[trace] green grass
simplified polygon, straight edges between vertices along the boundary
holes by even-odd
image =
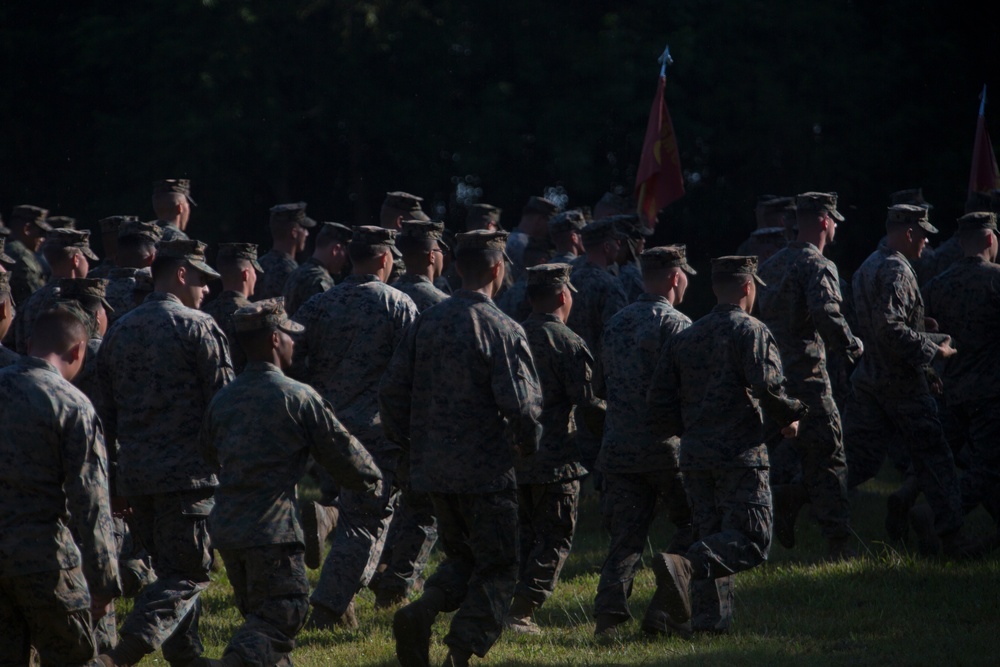
[[[593,599],[606,544],[593,493],[584,497],[576,543],[555,594],[536,615],[544,632],[538,636],[503,635],[482,663],[494,665],[869,665],[996,665],[1000,655],[1000,561],[996,558],[974,563],[953,563],[916,557],[913,545],[890,545],[882,542],[885,496],[895,487],[888,474],[862,487],[852,500],[854,522],[861,559],[844,563],[824,563],[824,542],[805,509],[799,519],[796,550],[790,551],[775,543],[767,564],[737,576],[734,632],[727,636],[696,636],[692,639],[649,638],[640,631],[638,619],[627,623],[614,641],[593,638]],[[374,611],[371,591],[359,592],[356,604],[361,628],[355,632],[303,632],[292,656],[296,665],[396,665],[390,611]],[[219,657],[240,618],[232,603],[232,593],[224,572],[213,575],[213,584],[203,596],[202,636],[209,656]],[[654,576],[648,568],[639,573],[631,601],[633,615],[640,620],[654,589]],[[432,664],[442,662],[446,651],[441,641],[447,630],[448,617],[438,618],[431,653]],[[993,529],[989,517],[980,509],[969,518],[968,529],[984,534]],[[664,520],[656,522],[650,540],[653,547],[666,545],[671,530]],[[144,660],[142,666],[166,665],[158,653]],[[119,620],[125,616],[130,601],[121,602]],[[310,572],[314,584],[319,572]]]

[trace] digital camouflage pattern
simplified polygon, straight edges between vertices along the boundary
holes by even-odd
[[[287,255],[276,250],[272,249],[257,260],[259,264],[263,269],[264,273],[258,277],[253,296],[254,301],[283,296],[285,285],[289,277],[299,266],[294,257]]]
[[[372,491],[382,477],[367,451],[337,420],[330,405],[311,387],[287,377],[274,365],[264,362],[251,362],[237,379],[219,391],[211,401],[205,414],[200,440],[202,453],[209,464],[220,467],[220,479],[209,524],[213,544],[220,549],[242,549],[272,544],[305,543],[297,514],[295,485],[305,472],[310,455],[333,476],[341,486],[359,491]]]
[[[34,321],[52,301],[57,292],[57,281],[53,280],[35,291],[26,302],[18,302],[18,312],[13,325],[15,338],[15,350],[20,354],[26,354],[28,349],[28,341],[32,332]]]
[[[570,552],[577,522],[580,487],[579,478],[547,483],[519,484],[517,493],[520,534],[520,552],[518,578],[515,595],[527,599],[536,607],[541,606],[551,595]]]
[[[335,282],[333,278],[324,266],[315,257],[310,257],[289,274],[283,288],[286,312],[290,317],[294,316],[298,309],[311,297],[324,292],[334,286]]]
[[[644,292],[644,288],[641,270],[634,262],[627,262],[619,266],[618,277],[626,296],[627,303],[634,303]]]
[[[153,494],[215,486],[217,482],[213,467],[205,463],[198,448],[201,419],[213,395],[234,377],[224,335],[211,316],[186,307],[174,295],[155,291],[138,307],[117,321],[107,333],[98,356],[98,374],[102,397],[102,419],[110,439],[118,440],[117,493],[123,496]]]
[[[235,312],[241,308],[250,304],[249,300],[240,292],[233,290],[224,290],[213,300],[202,305],[201,311],[211,316],[222,330],[226,337],[229,352],[235,373],[241,373],[246,365],[246,356],[236,337],[232,317]]]
[[[15,264],[11,272],[10,285],[12,295],[16,304],[25,304],[29,298],[34,292],[43,287],[45,283],[43,266],[35,254],[17,239],[8,239],[5,250],[6,254],[15,260]]]
[[[14,351],[0,344],[0,368],[3,368],[16,363],[22,357]]]
[[[136,307],[134,292],[137,281],[136,276],[140,274],[150,277],[150,269],[122,268],[114,268],[109,272],[108,277],[109,282],[105,291],[105,297],[115,311],[108,314],[109,326],[122,316]]]
[[[388,438],[402,447],[409,456],[410,485],[417,491],[448,493],[485,493],[514,488],[514,446],[526,457],[538,448],[542,402],[541,390],[529,347],[522,328],[498,309],[491,299],[478,292],[459,290],[448,300],[424,313],[407,331],[382,378],[378,395],[383,427]],[[466,446],[471,437],[476,447]],[[446,402],[435,397],[449,397]]]
[[[531,306],[527,296],[527,275],[526,273],[520,277],[507,289],[497,297],[496,302],[497,306],[507,315],[516,322],[523,322],[532,312]]]
[[[418,312],[422,312],[448,298],[448,294],[437,288],[426,276],[411,274],[407,273],[400,277],[392,286],[408,295],[416,305]]]
[[[568,327],[582,337],[595,358],[595,389],[599,395],[603,395],[603,361],[601,357],[603,329],[607,322],[620,310],[629,304],[621,283],[616,276],[585,259],[575,266],[571,275],[571,280],[578,293],[574,297],[574,304],[567,322]]]
[[[177,226],[175,224],[161,220],[157,220],[156,223],[162,231],[161,238],[160,240],[167,242],[179,240],[188,240],[189,236]]]

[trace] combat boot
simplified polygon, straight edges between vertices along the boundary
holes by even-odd
[[[934,526],[934,515],[929,505],[919,505],[911,508],[908,513],[909,522],[916,536],[919,553],[924,556],[935,556],[939,554],[942,546]]]
[[[602,638],[613,637],[618,631],[618,626],[628,621],[629,616],[603,613],[596,616],[596,620],[594,633],[595,637]]]
[[[471,656],[471,652],[453,648],[449,650],[449,651],[441,667],[468,667]]]
[[[145,655],[152,653],[152,649],[137,636],[124,634],[119,637],[119,643],[106,654],[102,654],[97,658],[106,667],[131,667],[139,663]]]
[[[684,623],[676,623],[665,611],[654,609],[652,603],[648,608],[641,625],[642,630],[646,633],[652,635],[676,635],[687,640],[693,636],[691,620]]]
[[[773,493],[774,515],[774,533],[780,544],[789,550],[795,547],[795,525],[800,509],[810,500],[807,491],[801,484],[787,484],[774,487]]]
[[[301,514],[305,543],[305,552],[304,556],[305,564],[311,569],[318,569],[322,566],[323,548],[327,538],[336,528],[339,518],[339,509],[334,506],[326,506],[311,500],[302,510]]]
[[[436,589],[428,589],[421,598],[399,609],[393,617],[393,632],[396,643],[396,654],[402,667],[429,667],[429,648],[432,627],[437,614],[441,611],[444,600],[444,594]]]
[[[342,613],[336,613],[322,606],[314,605],[307,623],[304,629],[315,630],[333,630],[336,628],[351,630],[356,630],[360,627],[355,614],[355,608],[353,599],[349,604],[346,610]]]
[[[395,607],[408,599],[405,590],[392,589],[384,587],[380,587],[375,590],[375,596],[374,609],[386,609]]]
[[[533,613],[539,607],[523,596],[515,596],[513,600],[504,622],[505,628],[513,632],[521,634],[540,634],[541,630],[537,624],[533,621]]]
[[[827,560],[832,562],[851,560],[858,558],[858,552],[850,546],[851,539],[848,537],[832,538],[828,539]]]
[[[677,623],[685,623],[691,619],[690,583],[692,576],[692,568],[691,563],[685,556],[660,552],[653,556],[652,567],[656,576],[657,588],[650,604],[657,610],[661,610],[667,613]]]
[[[901,541],[906,538],[909,526],[908,515],[919,494],[919,488],[915,477],[911,476],[904,479],[902,486],[887,498],[887,513],[885,521],[885,530],[890,540]]]

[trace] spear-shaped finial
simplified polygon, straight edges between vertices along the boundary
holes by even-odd
[[[661,65],[660,75],[661,77],[665,76],[666,67],[673,64],[673,60],[670,54],[669,45],[667,45],[658,60]]]

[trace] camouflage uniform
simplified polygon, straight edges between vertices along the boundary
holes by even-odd
[[[7,242],[5,252],[15,260],[15,265],[11,273],[11,292],[16,304],[25,304],[33,293],[43,287],[45,283],[42,266],[34,252],[31,251],[18,240],[12,239]]]
[[[811,500],[813,511],[827,540],[841,540],[850,537],[850,508],[846,491],[847,471],[839,412],[835,403],[826,364],[827,353],[844,354],[855,361],[861,354],[861,344],[851,331],[840,309],[841,299],[837,267],[811,243],[794,241],[760,266],[760,276],[768,285],[758,290],[759,317],[769,328],[777,341],[790,393],[806,403],[810,414],[800,424],[798,436],[791,443],[801,460],[803,476],[798,484]]]
[[[201,310],[212,317],[226,336],[229,351],[235,373],[239,374],[246,365],[246,355],[236,340],[232,320],[232,315],[241,308],[251,303],[241,292],[233,290],[224,290],[216,298],[202,306]]]
[[[622,285],[623,290],[626,296],[627,303],[634,303],[644,292],[643,281],[641,271],[633,262],[627,262],[619,267],[618,278]]]
[[[772,510],[762,412],[778,424],[788,425],[808,412],[804,404],[785,396],[781,361],[776,343],[765,325],[734,305],[719,304],[705,317],[668,339],[651,380],[649,399],[651,426],[658,436],[681,436],[680,459],[696,540],[684,555],[691,563],[692,628],[696,631],[725,632],[731,628],[734,574],[761,564],[767,557],[771,541]],[[737,272],[734,265],[751,258],[721,258],[713,260],[713,271]]]
[[[0,344],[0,368],[3,368],[16,363],[22,356]]]
[[[382,493],[377,497],[348,490],[341,491],[339,498],[340,516],[333,544],[325,560],[311,603],[335,614],[344,614],[360,587],[369,583],[379,562],[392,512],[392,496],[399,448],[383,436],[379,417],[377,392],[379,380],[404,332],[416,318],[417,308],[408,296],[371,275],[352,275],[331,289],[308,300],[298,311],[294,319],[307,328],[296,346],[297,365],[304,369],[303,377],[330,403],[344,426],[365,445],[380,468],[384,481]],[[357,227],[352,244],[368,238],[358,231],[379,228]]]
[[[120,594],[108,496],[108,466],[100,423],[89,401],[46,361],[27,357],[0,372],[0,412],[4,426],[0,435],[0,552],[0,626],[5,630],[0,646],[0,663],[29,665],[29,646],[34,646],[43,664],[84,664],[98,666],[95,643],[90,626],[91,591],[110,598]]]
[[[22,355],[27,353],[28,343],[31,334],[34,321],[56,295],[56,281],[54,280],[37,289],[19,308],[17,317],[13,324],[15,343],[15,350]]]
[[[224,334],[210,316],[184,306],[174,294],[153,292],[144,303],[119,319],[107,333],[98,358],[102,419],[110,439],[118,438],[116,491],[132,506],[131,528],[152,557],[157,579],[137,596],[134,608],[121,627],[121,635],[136,637],[150,652],[161,647],[167,661],[180,662],[197,658],[203,650],[198,633],[200,594],[208,585],[212,557],[206,521],[213,504],[213,490],[217,483],[214,468],[206,464],[198,448],[199,424],[212,396],[234,378]],[[194,267],[210,276],[218,277],[204,262],[203,245],[189,240],[160,245],[160,256],[183,256]]]
[[[310,257],[293,271],[287,278],[283,288],[286,309],[289,315],[293,316],[302,305],[311,297],[326,291],[334,286],[335,282],[325,267],[315,257]]]
[[[910,455],[918,484],[935,514],[935,527],[938,534],[958,531],[963,522],[960,490],[951,450],[944,437],[935,402],[930,393],[926,372],[945,335],[924,333],[924,302],[912,266],[902,255],[887,248],[880,248],[871,254],[854,275],[853,288],[860,335],[866,343],[865,352],[852,376],[853,392],[845,408],[844,433],[848,462],[848,487],[852,488],[874,477],[885,459],[887,443],[898,435]]]
[[[520,563],[516,597],[526,599],[534,609],[541,606],[554,590],[561,570],[569,554],[576,526],[581,477],[588,473],[580,461],[580,452],[572,416],[574,406],[593,406],[601,403],[594,398],[592,387],[592,357],[584,342],[554,314],[533,313],[522,324],[535,364],[543,396],[542,437],[537,454],[515,460],[520,528]],[[528,270],[529,280],[534,280],[536,272],[552,266],[564,267],[568,278],[569,265],[543,265]]]
[[[403,274],[392,286],[406,294],[413,300],[420,313],[448,298],[448,294],[440,290],[428,279],[424,276],[409,274]]]
[[[496,299],[496,305],[507,315],[512,319],[518,322],[523,322],[531,313],[531,307],[527,297],[527,273],[519,278],[505,291]]]
[[[620,281],[608,271],[587,260],[575,266],[571,276],[572,282],[578,293],[574,299],[574,303],[567,324],[573,331],[582,337],[595,357],[595,373],[600,373],[596,377],[595,388],[603,389],[603,374],[601,357],[603,329],[612,316],[627,305],[628,301]]]
[[[258,278],[253,295],[255,301],[283,296],[286,282],[299,266],[294,257],[287,255],[276,250],[272,249],[257,260],[263,269],[263,275]]]
[[[399,345],[378,389],[382,421],[386,436],[403,447],[409,458],[410,484],[415,491],[431,493],[445,559],[425,584],[424,596],[410,607],[435,599],[434,613],[456,611],[444,642],[452,649],[484,656],[500,634],[517,580],[519,545],[514,446],[525,456],[535,452],[540,434],[541,392],[528,345],[521,327],[507,317],[482,293],[460,289],[448,300],[422,314]],[[473,232],[459,236],[459,253],[463,244],[489,243],[507,236],[501,232]]]
[[[216,394],[206,412],[200,441],[206,460],[221,467],[220,482],[208,524],[213,544],[221,552],[243,621],[230,640],[224,655],[238,656],[245,665],[273,665],[290,663],[289,654],[294,647],[294,638],[306,621],[309,588],[305,573],[303,535],[297,514],[295,484],[305,471],[310,454],[345,486],[356,490],[375,489],[381,476],[363,446],[344,429],[328,404],[310,387],[286,377],[278,367],[266,362],[251,362],[237,379]],[[243,322],[255,316],[237,315],[239,328],[261,328],[265,323]]]
[[[154,222],[161,228],[161,240],[163,241],[188,240],[189,238],[187,234],[174,224],[163,220],[158,220]]]
[[[663,500],[670,518],[678,530],[670,550],[685,550],[691,541],[691,514],[687,504],[678,463],[679,439],[655,437],[649,430],[646,398],[651,377],[664,345],[670,337],[690,326],[691,320],[677,310],[664,297],[644,294],[609,320],[603,335],[603,354],[608,406],[601,448],[597,460],[597,467],[604,475],[603,509],[611,538],[607,556],[603,564],[595,602],[594,614],[630,617],[628,602],[659,499]]]

